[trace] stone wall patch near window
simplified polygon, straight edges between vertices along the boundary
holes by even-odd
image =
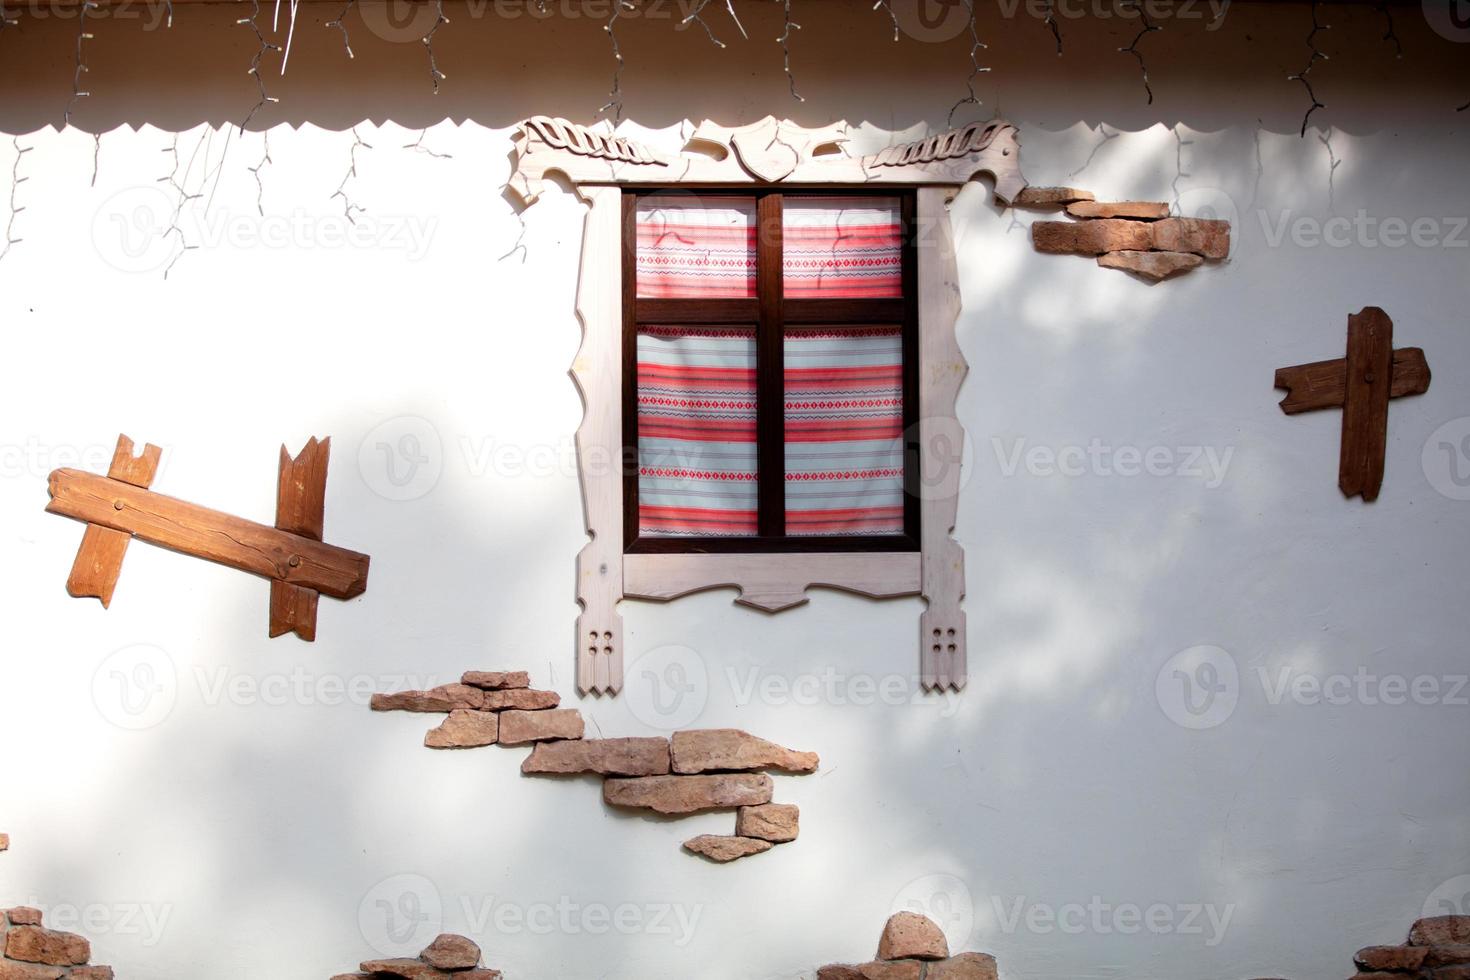
[[[1018,206],[1040,209],[1062,209],[1074,221],[1038,221],[1032,225],[1033,246],[1040,253],[1094,256],[1101,267],[1125,271],[1154,283],[1195,269],[1207,260],[1220,261],[1229,257],[1231,228],[1229,221],[1171,216],[1168,203],[1135,201],[1097,202],[1091,193],[1070,188],[1027,188],[1017,200]]]
[[[373,710],[447,714],[444,721],[425,735],[424,745],[437,749],[475,748],[494,744],[532,748],[520,767],[524,776],[584,774],[602,776],[604,801],[611,806],[640,809],[675,817],[717,810],[736,811],[734,835],[701,835],[684,842],[684,849],[721,864],[756,854],[798,838],[799,812],[796,805],[773,803],[774,782],[767,773],[808,774],[816,771],[820,761],[816,753],[795,751],[736,729],[679,730],[670,737],[587,739],[580,711],[560,708],[557,693],[531,689],[527,672],[469,671],[458,682],[429,690],[374,694],[370,702]]]

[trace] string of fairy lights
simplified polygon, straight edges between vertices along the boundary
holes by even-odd
[[[247,71],[256,84],[257,100],[237,125],[241,136],[263,110],[281,100],[269,92],[262,68],[271,55],[282,55],[282,75],[286,48],[269,38],[259,21],[261,0],[250,0],[250,15],[236,19],[237,26],[248,28],[256,43]],[[73,49],[71,93],[62,115],[64,124],[69,126],[82,100],[90,98],[88,50],[95,37],[89,20],[106,0],[81,0]],[[623,74],[627,63],[617,31],[621,20],[639,10],[639,0],[613,0],[608,18],[602,26],[611,47],[613,70],[607,101],[594,113],[617,124],[623,117]],[[1303,86],[1308,102],[1298,133],[1304,138],[1315,113],[1327,107],[1314,86],[1313,71],[1330,56],[1319,47],[1319,37],[1333,26],[1322,18],[1322,0],[1312,0],[1310,29],[1304,42],[1310,51],[1304,68],[1285,77]],[[950,108],[947,121],[952,128],[960,109],[984,105],[976,85],[980,76],[993,70],[981,60],[988,47],[981,37],[975,0],[957,0],[964,8],[969,63],[964,93]],[[1151,19],[1147,0],[1118,0],[1137,17],[1138,29],[1129,44],[1117,50],[1137,60],[1147,104],[1152,105],[1155,97],[1144,43],[1148,35],[1164,29]],[[751,39],[731,0],[693,0],[679,27],[697,26],[715,48],[728,47],[707,17],[712,4],[726,15],[743,40]],[[783,72],[793,101],[804,102],[793,69],[793,37],[803,27],[793,19],[793,0],[769,0],[779,6],[783,29],[775,39],[781,50]],[[419,38],[425,50],[431,92],[437,94],[448,77],[441,69],[434,44],[438,31],[450,24],[443,0],[425,0],[433,4],[434,20]],[[0,259],[21,241],[15,234],[16,217],[26,209],[16,202],[22,177],[22,157],[31,150],[14,137],[8,213]],[[174,259],[190,248],[179,220],[184,208],[199,195],[187,193],[180,179],[178,137],[165,152],[171,155],[174,169],[159,181],[167,184],[178,194],[172,222],[165,235],[179,237],[180,248]],[[365,210],[350,197],[349,186],[357,177],[358,150],[371,148],[353,128],[347,171],[331,199],[341,199],[345,217],[352,222]],[[1404,48],[1389,0],[1377,0],[1372,9],[1382,18],[1382,42],[1392,46],[1395,60],[1404,60]],[[263,170],[273,165],[268,133],[263,130],[260,160],[248,169],[256,185],[256,209],[264,216]],[[356,58],[346,19],[358,5],[358,0],[344,0],[340,12],[322,26],[339,32],[347,59]],[[1042,0],[1042,24],[1050,34],[1059,57],[1065,51],[1056,0]],[[901,41],[904,26],[892,0],[874,0],[871,10],[890,19],[893,42]],[[0,35],[20,23],[0,0]],[[1341,163],[1331,146],[1332,130],[1317,136],[1327,151],[1333,173]],[[1174,191],[1177,200],[1183,149],[1189,143],[1175,130],[1178,154]],[[423,145],[425,129],[415,142],[404,147],[437,158],[448,157]],[[95,187],[101,151],[101,132],[94,134],[93,183]],[[165,0],[167,26],[173,26],[173,0]],[[528,0],[546,15],[546,0]],[[1104,131],[1100,146],[1119,134]],[[1455,111],[1470,111],[1470,100]],[[294,29],[295,5],[290,5]],[[276,0],[277,17],[283,1]]]
[[[977,24],[977,13],[974,0],[963,0],[967,15],[967,29],[970,36],[970,46],[968,54],[971,68],[966,83],[968,94],[957,101],[949,111],[947,123],[952,129],[956,112],[964,105],[973,105],[978,106],[982,104],[975,88],[975,83],[978,76],[991,70],[988,66],[981,66],[979,53],[988,46],[980,40]]]
[[[1142,78],[1148,104],[1152,106],[1154,99],[1154,94],[1150,84],[1148,68],[1143,54],[1138,47],[1139,43],[1149,34],[1164,29],[1160,26],[1152,23],[1143,0],[1134,0],[1134,6],[1140,16],[1140,30],[1128,46],[1119,48],[1119,52],[1133,55],[1137,60],[1142,74]]]
[[[1309,77],[1318,62],[1329,60],[1327,55],[1317,47],[1317,34],[1330,29],[1332,25],[1321,23],[1319,17],[1320,0],[1314,0],[1311,7],[1312,29],[1305,41],[1310,50],[1310,57],[1303,71],[1288,76],[1288,81],[1299,81],[1304,86],[1311,103],[1302,120],[1300,134],[1304,139],[1311,116],[1318,110],[1326,107],[1317,96]]]

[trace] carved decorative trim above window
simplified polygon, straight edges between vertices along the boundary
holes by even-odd
[[[834,588],[876,598],[922,595],[927,605],[920,619],[920,679],[926,690],[961,689],[967,681],[963,551],[953,537],[960,482],[959,459],[964,433],[955,413],[956,394],[968,369],[953,333],[961,304],[948,205],[963,184],[984,173],[993,179],[997,202],[1008,206],[1027,185],[1020,172],[1018,130],[1004,120],[982,123],[857,155],[848,154],[849,130],[844,122],[813,129],[770,117],[742,128],[686,124],[683,149],[672,153],[611,132],[605,124],[594,128],[540,115],[520,124],[509,187],[528,205],[538,198],[549,175],[563,176],[588,206],[576,305],[585,336],[571,371],[587,407],[576,437],[589,540],[578,557],[578,691],[616,694],[623,681],[622,625],[617,603],[627,596],[665,601],[706,589],[733,586],[741,591],[737,602],[773,613],[804,603],[810,587]],[[876,185],[916,188],[918,343],[918,493],[921,511],[919,552],[627,553],[624,548],[624,479],[617,469],[587,463],[623,458],[624,303],[635,302],[635,290],[623,279],[623,188],[683,185],[870,188]]]

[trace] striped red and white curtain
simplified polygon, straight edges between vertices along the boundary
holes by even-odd
[[[637,402],[639,453],[639,535],[658,537],[748,536],[757,534],[756,333],[754,325],[664,326],[639,324],[637,340]],[[784,335],[786,535],[886,535],[904,532],[902,330],[898,324],[786,328]],[[743,298],[756,296],[756,205],[754,197],[671,195],[641,197],[636,215],[638,296],[661,298]],[[885,298],[902,296],[902,240],[899,201],[891,197],[786,196],[783,221],[783,281],[787,298]]]

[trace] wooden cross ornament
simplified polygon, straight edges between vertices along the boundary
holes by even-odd
[[[1432,377],[1422,348],[1392,349],[1393,322],[1384,310],[1369,306],[1356,315],[1349,315],[1346,358],[1278,368],[1274,386],[1289,392],[1279,405],[1287,415],[1336,407],[1343,409],[1339,477],[1339,486],[1345,497],[1360,495],[1366,503],[1377,499],[1384,473],[1389,399],[1425,393]]]
[[[273,528],[150,491],[162,449],[150,444],[136,457],[132,440],[121,435],[107,477],[65,468],[53,471],[49,478],[51,500],[46,511],[88,523],[66,587],[73,597],[96,597],[109,606],[130,539],[134,538],[271,579],[270,637],[292,632],[307,642],[315,640],[317,601],[320,592],[342,600],[365,592],[370,556],[322,543],[326,477],[331,441],[312,438],[294,460],[283,446],[280,453],[276,523]]]

